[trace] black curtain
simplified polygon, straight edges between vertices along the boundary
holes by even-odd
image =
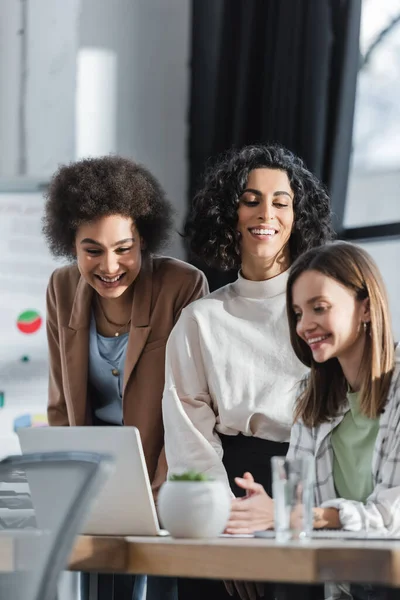
[[[342,228],[350,157],[356,83],[359,61],[359,32],[362,0],[192,0],[192,37],[189,160],[189,201],[199,186],[208,160],[228,148],[258,142],[279,142],[303,158],[307,165],[329,188],[332,198],[336,229],[339,233]],[[206,271],[212,290],[231,281],[237,274],[217,272],[199,264]]]

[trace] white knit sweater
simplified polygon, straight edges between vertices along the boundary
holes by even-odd
[[[193,303],[184,309],[168,341],[166,359],[166,379],[163,400],[163,412],[165,431],[165,448],[170,473],[188,469],[194,469],[226,482],[227,478],[222,462],[222,447],[218,432],[230,435],[242,434],[285,443],[289,440],[297,384],[307,371],[295,356],[290,344],[285,304],[285,293],[288,271],[272,279],[259,282],[246,280],[239,274],[238,280]]]

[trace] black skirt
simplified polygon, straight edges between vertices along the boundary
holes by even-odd
[[[231,436],[220,434],[223,450],[223,463],[226,470],[231,488],[236,497],[240,497],[245,495],[245,491],[237,486],[234,481],[235,477],[241,477],[247,470],[252,474],[256,482],[261,484],[269,495],[272,496],[271,456],[286,456],[289,447],[288,443],[275,442],[255,437],[251,437],[240,434],[235,436]]]

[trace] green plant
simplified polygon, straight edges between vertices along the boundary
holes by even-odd
[[[213,480],[205,474],[194,471],[187,471],[180,474],[173,474],[168,477],[168,481],[204,481],[207,482]]]

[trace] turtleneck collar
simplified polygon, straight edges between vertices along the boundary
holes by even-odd
[[[286,286],[289,275],[289,270],[286,271],[270,279],[261,281],[254,281],[246,279],[242,276],[241,271],[239,271],[237,280],[232,284],[235,292],[240,296],[255,299],[261,299],[270,298],[281,294],[286,291]]]

